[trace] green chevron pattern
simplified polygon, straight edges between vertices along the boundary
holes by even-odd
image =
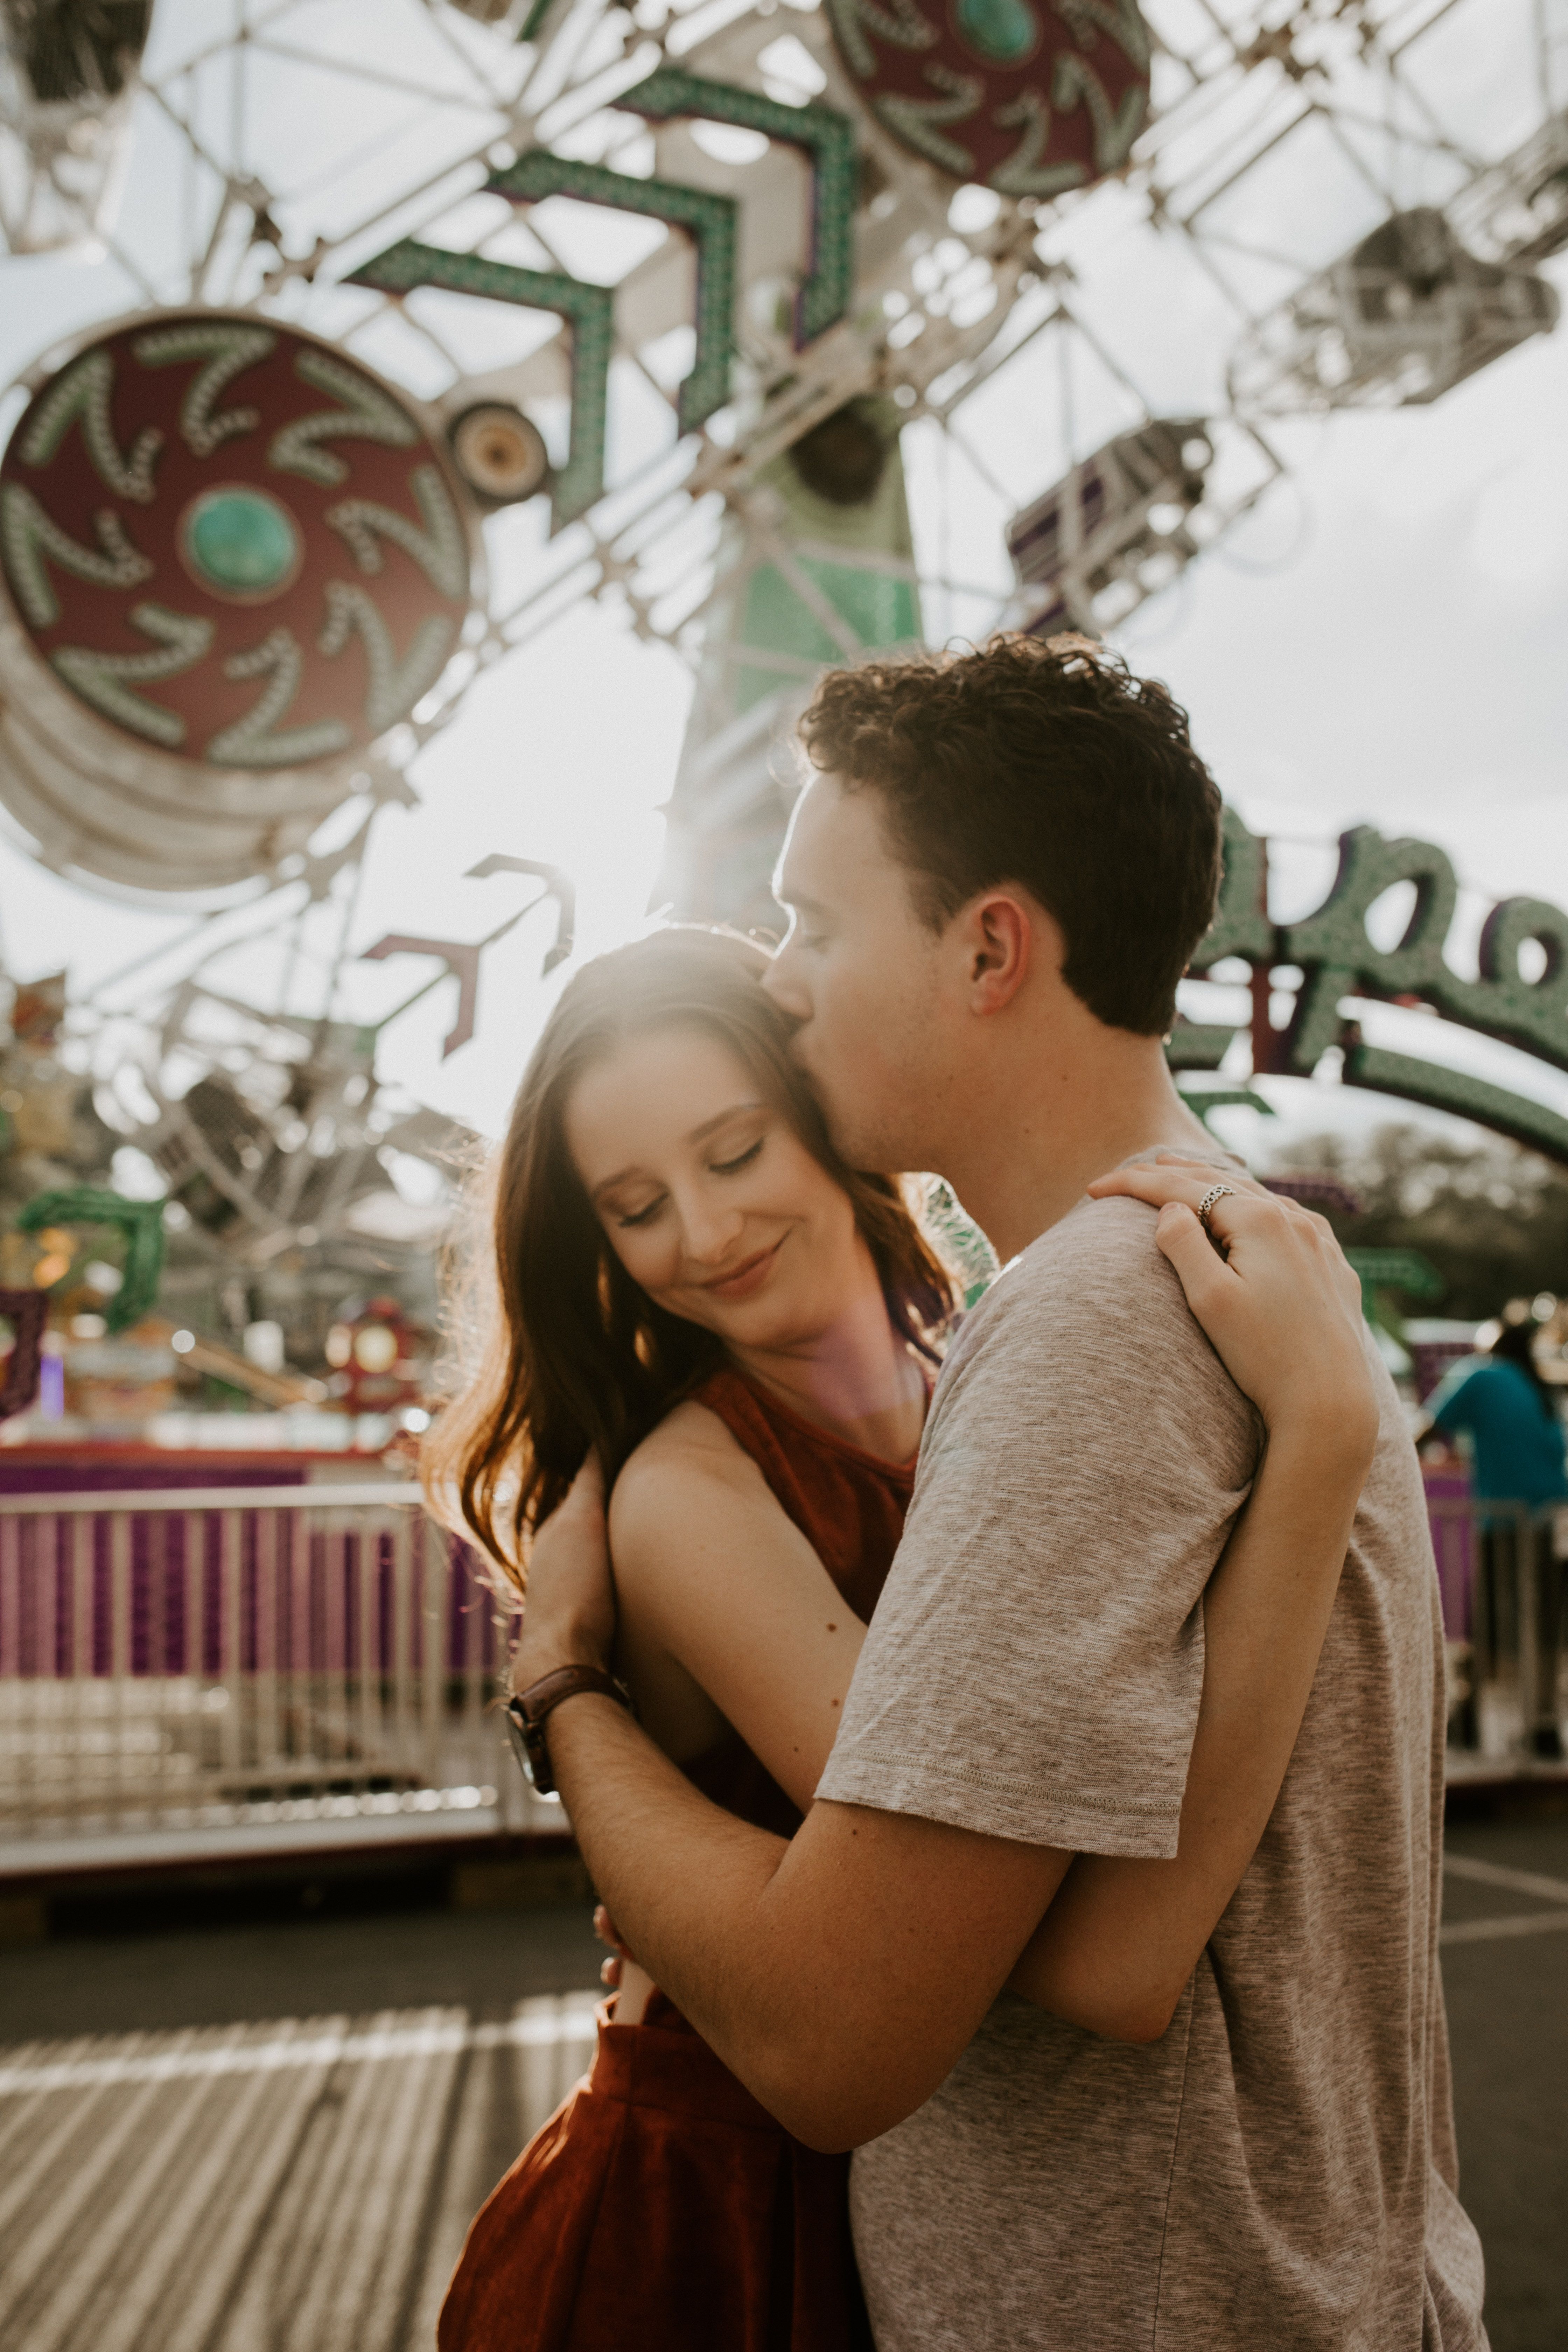
[[[541,273],[477,255],[457,253],[405,238],[353,272],[348,281],[397,296],[426,286],[551,311],[566,320],[572,332],[572,405],[568,457],[552,484],[552,527],[557,530],[584,514],[603,495],[608,376],[613,341],[612,290],[558,273]]]
[[[678,415],[681,433],[692,432],[729,400],[737,252],[737,203],[721,194],[680,187],[662,180],[637,178],[536,148],[489,180],[486,192],[529,203],[556,194],[665,221],[689,232],[697,247],[696,349],[693,368],[679,387]]]
[[[405,238],[359,267],[345,281],[399,297],[424,286],[553,311],[568,322],[572,338],[572,406],[568,458],[552,479],[552,520],[555,530],[584,515],[604,493],[608,375],[614,350],[613,290],[559,273],[542,272]],[[804,150],[810,161],[813,190],[810,260],[795,304],[794,341],[801,349],[846,316],[852,296],[858,161],[853,123],[837,110],[816,105],[796,106],[663,66],[615,101],[618,107],[656,121],[688,117],[744,128]],[[721,194],[635,177],[538,148],[490,175],[486,190],[520,204],[562,194],[666,221],[693,236],[698,255],[694,364],[679,389],[678,417],[682,434],[694,431],[730,399],[738,246],[738,205]],[[520,38],[532,37],[549,0],[540,0]]]
[[[848,117],[821,105],[793,106],[759,93],[715,82],[674,68],[662,67],[615,100],[616,107],[658,121],[684,116],[755,131],[773,140],[803,148],[810,159],[813,175],[813,208],[810,265],[795,303],[795,341],[797,349],[815,340],[846,314],[851,299],[854,270],[853,229],[858,183],[858,163],[854,127]]]

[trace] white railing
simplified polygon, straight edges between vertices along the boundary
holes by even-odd
[[[497,1601],[478,1576],[472,1555],[425,1515],[417,1486],[385,1484],[0,1496],[0,1843],[94,1837],[127,1832],[265,1828],[286,1822],[377,1821],[383,1835],[403,1822],[413,1837],[439,1827],[428,1816],[470,1814],[474,1827],[563,1831],[561,1810],[531,1797],[511,1759],[495,1699],[507,1642]]]
[[[1529,1766],[1542,1755],[1540,1741],[1563,1724],[1563,1554],[1568,1549],[1568,1514],[1561,1508],[1434,1493],[1428,1488],[1427,1504],[1442,1599],[1447,1657],[1450,1778]]]
[[[339,1841],[373,1823],[375,1840],[472,1827],[561,1834],[568,1827],[559,1806],[531,1798],[514,1765],[495,1701],[507,1643],[500,1610],[468,1552],[426,1516],[416,1486],[385,1484],[0,1496],[0,1847],[10,1851],[150,1832],[273,1831],[320,1822]],[[1563,1516],[1428,1494],[1448,1643],[1451,1769],[1457,1776],[1530,1765],[1536,1734],[1554,1717],[1562,1697],[1550,1598],[1559,1591]]]

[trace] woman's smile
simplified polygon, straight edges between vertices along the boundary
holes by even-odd
[[[667,1312],[706,1328],[730,1346],[794,1348],[836,1323],[851,1295],[880,1293],[849,1199],[733,1049],[700,1027],[673,1025],[625,1042],[578,1077],[566,1102],[563,1122],[579,1181],[619,1263],[646,1296]]]
[[[787,1234],[773,1244],[752,1255],[730,1274],[710,1279],[700,1285],[713,1297],[729,1301],[751,1297],[766,1283],[786,1238]]]

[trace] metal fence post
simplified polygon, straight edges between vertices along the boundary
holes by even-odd
[[[1540,1658],[1538,1591],[1537,1522],[1535,1515],[1523,1505],[1515,1507],[1514,1537],[1521,1712],[1521,1744],[1528,1752],[1531,1748],[1540,1713]]]
[[[125,1768],[131,1743],[131,1523],[127,1514],[117,1512],[109,1520],[109,1673],[112,1708],[111,1722],[115,1769],[110,1780],[110,1802],[115,1814],[142,1810],[134,1802],[137,1792]],[[54,1549],[58,1557],[58,1520]]]
[[[237,1779],[241,1768],[246,1695],[240,1664],[242,1627],[241,1526],[238,1512],[226,1509],[220,1517],[219,1627],[218,1675],[225,1703],[219,1711],[219,1753],[226,1780]]]
[[[447,1641],[450,1540],[446,1530],[428,1518],[424,1523],[421,1587],[422,1675],[421,1680],[421,1770],[428,1785],[438,1785],[440,1773]]]

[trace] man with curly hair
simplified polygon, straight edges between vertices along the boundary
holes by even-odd
[[[549,1718],[550,1758],[597,1886],[647,1969],[772,2112],[814,2147],[852,2147],[855,2242],[879,2352],[1479,2352],[1480,2250],[1457,2199],[1436,1932],[1442,1787],[1442,1654],[1420,1474],[1384,1372],[1364,1440],[1370,1465],[1305,1715],[1270,1816],[1230,1823],[1230,1876],[1180,1896],[1184,1820],[1225,1818],[1226,1790],[1194,1789],[1187,1770],[1203,1690],[1204,1591],[1265,1451],[1259,1421],[1194,1322],[1161,1248],[1214,1259],[1191,1214],[1156,1231],[1131,1172],[1117,1199],[1085,1201],[1089,1181],[1161,1150],[1222,1160],[1183,1106],[1163,1057],[1178,981],[1212,918],[1219,864],[1220,798],[1170,694],[1083,639],[1002,638],[975,652],[871,663],[826,676],[801,727],[810,764],[776,884],[791,924],[769,980],[843,1158],[856,1168],[938,1171],[1009,1264],[949,1349],[929,1417],[909,1526],[858,1664],[817,1802],[787,1848],[705,1805],[608,1697],[583,1693]],[[1135,1858],[1172,1887],[1171,1962],[1156,1991],[1056,1986],[1048,2010],[999,1990],[1043,1913],[1045,1943],[1100,1856]],[[536,1542],[516,1686],[565,1664],[603,1664],[612,1613],[601,1517],[584,1486]],[[1307,1433],[1327,1461],[1343,1433],[1328,1424]]]

